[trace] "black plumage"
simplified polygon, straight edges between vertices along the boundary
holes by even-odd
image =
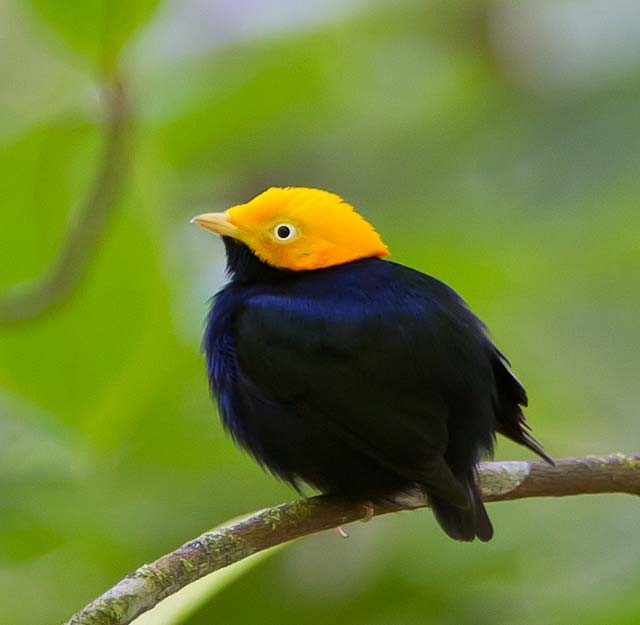
[[[432,277],[390,261],[368,258],[313,271],[288,271],[262,263],[243,243],[225,237],[230,281],[215,297],[208,319],[204,343],[211,389],[218,402],[223,423],[237,442],[277,476],[297,487],[303,481],[324,492],[371,502],[419,486],[427,494],[438,522],[450,537],[460,540],[490,540],[493,530],[475,482],[475,469],[479,459],[492,453],[496,431],[549,459],[529,432],[521,409],[527,402],[525,390],[511,372],[507,362],[488,337],[484,326],[454,290]]]

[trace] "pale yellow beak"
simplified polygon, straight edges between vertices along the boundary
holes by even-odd
[[[206,213],[198,215],[191,219],[191,223],[194,223],[209,231],[222,236],[238,237],[239,229],[231,223],[229,216],[225,213]]]

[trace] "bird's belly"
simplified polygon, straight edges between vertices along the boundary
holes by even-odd
[[[257,400],[249,393],[244,393],[238,403],[238,411],[231,421],[235,424],[234,438],[263,465],[280,478],[297,487],[300,482],[305,482],[321,492],[363,498],[388,495],[410,487],[412,482],[390,470],[374,457],[359,450],[350,438],[343,435],[322,415],[293,404],[282,404]]]

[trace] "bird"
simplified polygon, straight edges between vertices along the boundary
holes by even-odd
[[[554,462],[533,436],[523,413],[528,397],[506,358],[493,343],[484,324],[453,289],[434,277],[385,258],[390,252],[373,226],[340,196],[325,190],[303,187],[271,187],[245,203],[233,206],[224,212],[199,214],[190,221],[222,237],[226,253],[228,281],[214,297],[206,319],[203,345],[210,390],[217,403],[224,429],[264,468],[299,491],[305,483],[317,491],[372,506],[418,489],[424,493],[439,525],[449,537],[459,541],[489,541],[494,533],[477,484],[477,467],[481,459],[492,455],[497,432],[528,448],[548,462]]]

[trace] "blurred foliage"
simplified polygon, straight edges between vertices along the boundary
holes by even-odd
[[[135,30],[147,21],[159,4],[159,0],[87,0],[81,1],[27,0],[49,26],[59,34],[64,41],[76,51],[86,56],[98,68],[104,71],[109,71],[113,69],[121,49]]]
[[[0,327],[0,620],[15,625],[45,625],[61,621],[135,567],[224,520],[292,497],[291,492],[263,473],[223,435],[207,393],[198,343],[207,299],[224,281],[221,244],[187,224],[192,214],[237,203],[270,185],[308,185],[332,189],[349,199],[377,225],[397,260],[441,277],[460,291],[490,327],[531,394],[530,421],[553,456],[637,450],[640,431],[635,395],[640,367],[640,211],[640,109],[640,15],[633,3],[528,2],[327,3],[321,11],[287,0],[275,2],[71,2],[4,0],[0,5],[0,275],[3,290],[42,275],[65,241],[65,232],[97,169],[104,123],[95,78],[117,72],[125,76],[136,106],[132,165],[125,194],[82,286],[64,305],[29,323]],[[637,501],[613,496],[516,502],[491,506],[497,537],[488,545],[458,545],[444,538],[427,513],[398,514],[354,529],[346,542],[329,533],[297,543],[243,574],[185,622],[189,625],[262,623],[473,624],[636,624],[640,607],[640,551]],[[528,458],[522,450],[501,440],[498,458]]]

